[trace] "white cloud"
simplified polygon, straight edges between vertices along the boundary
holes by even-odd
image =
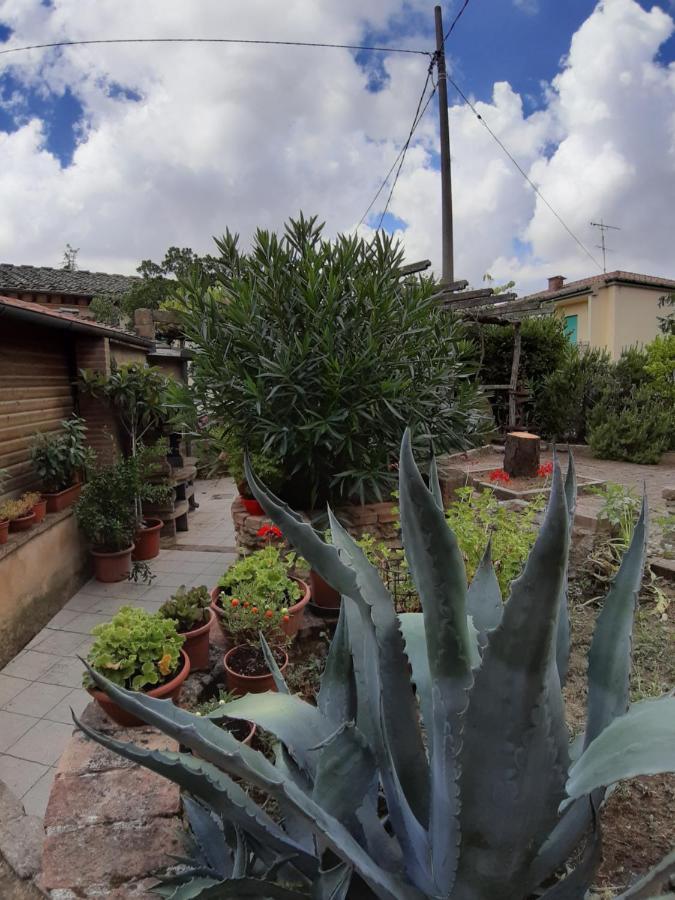
[[[0,62],[33,89],[62,91],[67,84],[85,106],[86,118],[72,164],[64,169],[44,148],[44,125],[30,118],[13,135],[0,134],[0,259],[58,265],[66,241],[80,248],[81,266],[131,272],[140,258],[159,257],[171,243],[210,251],[210,238],[229,226],[247,240],[256,226],[276,227],[299,209],[321,215],[331,233],[355,226],[406,136],[427,66],[423,57],[391,56],[384,61],[389,81],[378,94],[366,91],[367,77],[347,51],[192,45],[79,47],[54,55],[21,54]],[[675,71],[655,62],[655,53],[674,28],[671,19],[660,10],[645,11],[633,0],[604,0],[575,35],[563,69],[548,90],[546,108],[527,116],[520,98],[507,83],[495,84],[492,99],[476,107],[586,244],[596,243],[588,223],[601,217],[620,226],[612,266],[675,276],[669,226],[675,165]],[[403,10],[405,0],[329,3],[301,0],[281,5],[259,0],[195,0],[188,10],[180,0],[105,0],[84,6],[76,0],[56,0],[50,9],[35,0],[5,0],[2,17],[14,30],[17,44],[97,35],[240,35],[359,42],[366,28],[382,28]],[[554,269],[570,277],[587,274],[592,265],[539,200],[467,107],[451,107],[457,275],[478,283],[486,270],[498,279],[516,278],[521,289],[539,286]],[[440,177],[431,162],[437,148],[434,116],[430,114],[420,128],[395,192],[390,212],[408,223],[403,236],[409,258],[440,258]],[[108,96],[111,82],[133,89],[143,97],[137,104]],[[428,45],[429,35],[407,39],[412,46]],[[533,252],[525,259],[519,242],[529,242]],[[414,0],[426,12],[427,0]]]
[[[539,5],[539,0],[513,0],[514,6],[524,12],[530,15],[538,14],[540,8]]]

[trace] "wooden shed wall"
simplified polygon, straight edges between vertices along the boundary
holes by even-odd
[[[72,336],[33,324],[3,320],[0,326],[0,469],[5,469],[9,477],[0,490],[0,497],[13,495],[39,485],[30,463],[29,448],[33,434],[38,431],[57,432],[61,421],[74,411],[72,384],[74,373],[74,364]]]

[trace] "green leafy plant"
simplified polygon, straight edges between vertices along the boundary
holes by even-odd
[[[25,496],[18,499],[5,501],[0,507],[0,521],[6,520],[13,521],[29,514],[35,504],[31,501],[30,497]]]
[[[595,456],[604,459],[622,460],[643,464],[657,464],[672,440],[673,420],[672,410],[664,406],[662,397],[649,385],[644,385],[622,396],[609,394],[603,395],[589,417],[589,444]]]
[[[235,432],[222,430],[216,445],[224,456],[230,476],[234,479],[240,493],[248,497],[252,496],[248,487],[244,472],[244,449]],[[261,472],[261,477],[275,490],[283,483],[283,471],[280,463],[272,459],[263,452],[253,452],[249,455],[256,470]]]
[[[213,851],[209,873],[191,873],[189,886],[165,885],[163,895],[239,896],[300,898],[370,896],[387,900],[458,900],[580,897],[585,892],[600,861],[600,807],[608,787],[626,778],[675,770],[675,697],[629,704],[631,636],[646,547],[646,503],[598,619],[589,654],[587,719],[583,736],[570,745],[562,692],[570,652],[566,573],[576,491],[573,465],[564,481],[557,465],[544,521],[522,572],[504,605],[488,550],[469,585],[458,544],[446,522],[433,466],[428,490],[416,466],[407,435],[400,459],[400,515],[405,552],[424,612],[397,616],[391,598],[362,551],[331,515],[332,547],[247,472],[254,495],[301,555],[344,598],[316,706],[290,695],[277,666],[272,666],[279,692],[243,697],[204,717],[120,688],[92,670],[91,677],[122,707],[181,742],[189,753],[154,752],[78,725],[92,739],[182,785],[202,820],[192,826]],[[274,764],[215,725],[222,716],[250,721],[276,735],[283,748]],[[260,790],[283,809],[283,821],[275,820],[234,778]],[[573,858],[574,866],[559,885],[542,887]],[[641,896],[630,888],[623,898]]]
[[[180,633],[190,631],[204,624],[208,616],[208,610],[211,600],[208,588],[203,586],[186,589],[185,585],[181,585],[168,601],[162,604],[158,612],[162,616],[176,621]]]
[[[607,481],[604,485],[592,488],[589,491],[602,499],[602,504],[598,512],[598,517],[607,522],[616,533],[621,543],[623,551],[628,548],[639,513],[641,502],[631,487]]]
[[[218,584],[228,597],[236,597],[242,605],[246,603],[266,609],[278,610],[293,605],[300,599],[302,592],[298,584],[290,575],[296,561],[295,553],[283,553],[279,547],[270,544],[237,561],[219,580]]]
[[[523,511],[516,511],[508,508],[497,500],[492,491],[478,491],[471,487],[456,489],[456,497],[445,512],[448,525],[455,535],[464,561],[469,579],[473,579],[480,565],[486,546],[490,540],[492,560],[502,596],[506,598],[512,581],[520,574],[537,534],[535,521],[544,504],[543,496],[530,502]]]
[[[30,449],[31,462],[42,482],[44,490],[48,492],[58,492],[72,485],[76,474],[87,471],[92,464],[93,456],[91,449],[86,446],[85,437],[87,428],[84,419],[74,415],[60,423],[60,431],[55,433],[38,433],[34,436]]]
[[[223,425],[248,452],[262,454],[283,468],[281,491],[288,500],[306,509],[330,497],[349,501],[379,498],[388,493],[396,478],[393,470],[402,422],[409,421],[420,453],[441,452],[473,446],[485,425],[475,382],[475,346],[465,338],[465,327],[447,314],[433,297],[434,285],[429,281],[400,278],[403,256],[402,247],[381,232],[368,241],[351,234],[327,240],[317,219],[301,217],[288,223],[283,237],[259,229],[249,254],[240,254],[236,237],[228,233],[220,242],[221,266],[216,282],[196,277],[180,280],[177,292],[185,335],[194,347],[193,376],[195,388],[212,425]]]
[[[115,327],[119,326],[122,320],[122,311],[120,307],[120,301],[118,295],[105,294],[92,297],[88,307],[88,311],[98,323]]]
[[[175,621],[151,614],[142,609],[125,606],[120,609],[110,622],[95,626],[92,630],[95,640],[86,658],[92,669],[103,674],[114,684],[136,691],[159,685],[180,668],[180,651],[185,638],[177,633]],[[85,674],[84,686],[89,687],[95,683]]]

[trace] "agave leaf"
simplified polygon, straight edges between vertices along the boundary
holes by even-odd
[[[318,709],[336,725],[356,720],[357,707],[356,688],[354,680],[353,662],[349,647],[349,641],[347,631],[347,613],[343,602],[340,609],[337,626],[331,642],[317,700]]]
[[[242,744],[225,731],[203,717],[196,717],[169,701],[160,700],[138,692],[128,691],[113,684],[93,669],[87,667],[93,681],[123,708],[177,740],[205,760],[265,791],[282,805],[288,803],[293,809],[336,855],[352,866],[380,900],[422,900],[418,891],[378,866],[340,823],[334,817],[330,816],[291,780],[284,778],[282,773],[261,754]],[[115,748],[110,743],[111,739],[93,732],[87,732],[95,740],[126,756],[126,745],[115,742]],[[302,849],[294,865],[301,869],[308,856]],[[144,756],[134,760],[150,767]],[[188,788],[199,797],[198,790],[203,786],[199,780],[196,790]]]
[[[318,856],[315,836],[303,818],[297,815],[293,806],[285,802],[280,802],[280,810],[283,817],[284,830],[292,839],[310,854]],[[279,769],[284,778],[293,781],[300,790],[311,795],[312,787],[308,780],[292,760],[282,744],[278,742],[274,747],[275,759],[275,767]]]
[[[352,873],[352,868],[343,863],[327,871],[320,871],[312,886],[311,900],[346,900],[350,885]]]
[[[590,797],[582,797],[567,808],[540,848],[531,865],[528,882],[530,893],[544,881],[559,869],[569,858],[587,830],[592,818],[593,812]],[[600,795],[598,802],[603,799]]]
[[[646,549],[648,511],[646,494],[643,498],[641,513],[635,527],[630,545],[623,557],[620,567],[613,581],[602,610],[598,617],[589,653],[588,678],[588,706],[585,747],[589,747],[591,743],[615,717],[623,715],[627,711],[629,700],[629,685],[633,620],[643,571]]]
[[[615,900],[648,900],[652,898],[656,900],[660,897],[665,889],[672,888],[672,881],[675,877],[675,850],[670,853],[641,879]]]
[[[266,663],[272,675],[275,686],[279,694],[289,694],[289,690],[287,686],[284,678],[264,636],[261,630],[259,634],[263,653]]]
[[[442,493],[439,479],[437,463],[435,456],[432,455],[429,468],[429,489],[436,503],[442,511],[444,507]]]
[[[556,641],[556,662],[561,685],[565,685],[569,666],[570,642],[570,625],[568,601],[568,573],[567,566],[560,597]],[[576,471],[572,451],[568,450],[568,467],[565,480],[565,495],[567,504],[569,533],[571,538],[574,522],[576,508],[577,492]]]
[[[222,828],[216,821],[209,808],[192,798],[187,793],[182,797],[183,804],[194,839],[209,867],[215,871],[222,879],[232,874],[232,864],[231,853],[227,844]]]
[[[599,823],[596,822],[596,826],[589,838],[580,861],[571,873],[547,890],[541,896],[541,900],[583,900],[593,881],[594,876],[602,860],[602,838]]]
[[[180,883],[172,883],[168,882],[153,888],[153,892],[170,900],[193,900],[204,896],[204,891],[209,888],[226,884],[225,881],[207,877],[195,877],[186,882]]]
[[[315,777],[312,797],[326,812],[333,816],[352,830],[356,811],[377,785],[377,775],[373,756],[365,741],[352,724],[345,723],[321,746]],[[349,790],[344,789],[348,784]]]
[[[262,898],[262,900],[310,900],[310,895],[304,892],[284,887],[269,881],[249,877],[232,879],[214,883],[211,879],[197,879],[184,886],[186,892],[171,895],[172,900],[220,900],[231,897],[235,900],[245,900],[245,898]],[[186,891],[192,884],[192,892]]]
[[[568,737],[563,714],[562,696],[555,661],[554,647],[559,595],[566,565],[569,536],[566,505],[560,468],[556,464],[546,516],[521,576],[513,582],[499,627],[490,632],[467,711],[461,759],[461,787],[462,805],[460,816],[462,843],[458,879],[458,897],[488,896],[497,900],[520,895],[538,838],[554,827],[568,763],[567,752]]]
[[[566,787],[569,798],[577,798],[622,780],[640,775],[647,775],[675,771],[675,697],[668,696],[653,700],[643,701],[633,706],[627,713],[614,719],[587,747],[577,762],[571,767]],[[568,798],[562,806],[571,803]]]
[[[472,619],[475,628],[478,634],[478,642],[480,647],[484,647],[487,642],[487,633],[497,627],[501,620],[503,609],[501,592],[492,561],[492,539],[490,538],[486,547],[485,551],[467,591],[467,610]]]

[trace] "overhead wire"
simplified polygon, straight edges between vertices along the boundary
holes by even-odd
[[[538,197],[546,206],[576,243],[598,268],[602,271],[603,267],[567,224],[561,216],[541,192],[537,185],[529,176],[503,142],[490,127],[483,117],[477,110],[475,106],[452,78],[446,75],[448,81],[457,92],[462,100],[474,114],[533,190]]]
[[[466,9],[469,4],[470,0],[465,0],[461,8],[455,17],[447,31],[444,37],[443,42],[445,44],[458,23],[464,13]]]
[[[48,49],[77,46],[112,44],[157,43],[210,43],[281,46],[292,46],[313,48],[344,49],[359,51],[410,54],[430,57],[434,55],[427,50],[409,48],[360,45],[321,42],[228,38],[193,38],[162,37],[158,38],[119,38],[72,40],[14,47],[0,50],[0,55],[40,49]]]

